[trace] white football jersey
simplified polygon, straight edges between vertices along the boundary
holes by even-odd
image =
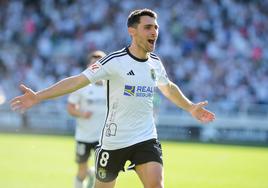
[[[139,59],[131,55],[127,47],[122,50],[112,53],[98,61],[82,73],[93,83],[99,80],[107,80],[107,105],[108,109],[105,123],[100,140],[101,148],[108,150],[114,150],[130,146],[140,142],[148,140],[153,138],[157,138],[157,134],[153,116],[153,96],[155,87],[161,85],[165,85],[169,82],[164,68],[160,59],[156,55],[151,53],[149,58],[146,60]]]
[[[106,91],[105,86],[101,85],[92,84],[88,86],[78,90],[70,94],[68,98],[68,102],[79,106],[82,112],[83,111],[88,111],[92,112],[92,116],[91,117],[87,119],[83,118],[76,118],[75,140],[90,143],[98,141],[100,138],[101,133],[105,119],[106,115]]]

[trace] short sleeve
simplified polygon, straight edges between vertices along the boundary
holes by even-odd
[[[108,80],[110,75],[109,72],[109,66],[105,65],[107,64],[104,65],[100,64],[97,60],[97,62],[93,64],[81,73],[83,74],[89,79],[91,83],[94,83],[101,80]]]
[[[161,61],[160,68],[160,73],[157,84],[159,86],[163,85],[167,85],[169,83],[169,79],[167,75],[166,71]]]

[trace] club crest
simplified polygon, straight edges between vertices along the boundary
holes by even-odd
[[[101,179],[105,179],[107,175],[106,172],[107,171],[103,168],[99,168],[98,171],[98,175]]]
[[[151,78],[155,81],[156,77],[155,70],[153,69],[150,70],[151,74]]]

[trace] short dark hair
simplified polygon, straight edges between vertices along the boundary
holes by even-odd
[[[149,16],[156,19],[157,18],[157,14],[153,11],[149,9],[138,9],[133,11],[129,14],[127,22],[127,24],[128,27],[136,27],[140,22],[140,17],[143,16]]]

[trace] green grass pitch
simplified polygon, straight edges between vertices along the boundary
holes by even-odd
[[[268,188],[268,147],[252,147],[223,145],[167,142],[162,142],[162,146],[164,155],[165,183],[165,188]],[[72,188],[74,176],[76,172],[76,165],[74,162],[74,142],[73,137],[69,136],[28,135],[10,134],[0,134],[0,188]],[[142,186],[133,170],[125,173],[120,173],[117,181],[116,188],[141,188]]]

